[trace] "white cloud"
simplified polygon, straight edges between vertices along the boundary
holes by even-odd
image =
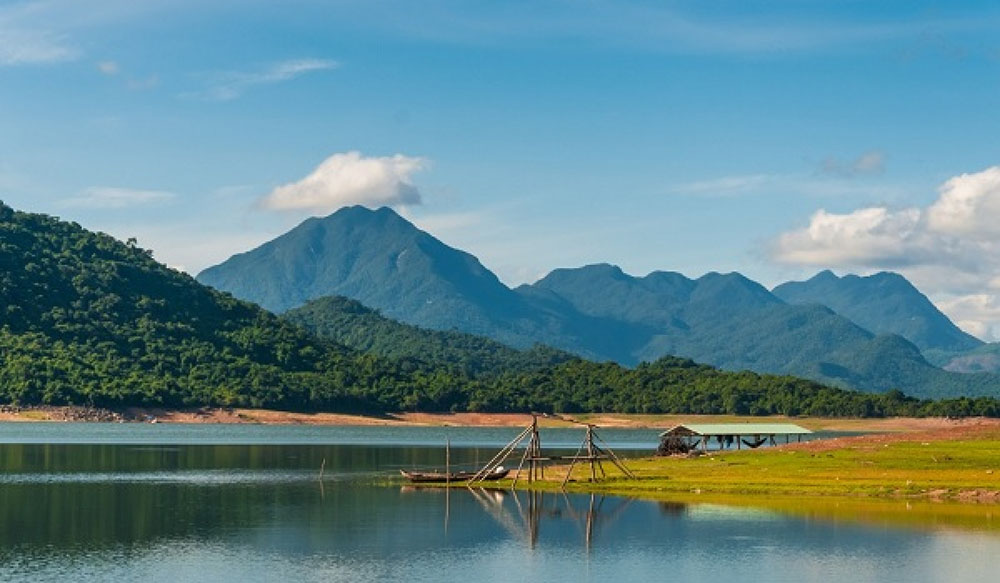
[[[142,91],[152,89],[156,87],[160,84],[160,79],[158,75],[153,74],[147,77],[131,79],[126,84],[127,88],[134,91]]]
[[[97,68],[99,72],[105,75],[112,76],[118,74],[120,70],[120,68],[117,62],[108,60],[110,61],[102,61],[97,63]]]
[[[791,174],[749,174],[726,176],[671,185],[667,188],[668,192],[676,194],[707,197],[727,197],[743,195],[784,194],[799,196],[826,197],[863,197],[868,199],[877,198],[884,200],[896,198],[900,195],[900,190],[893,186],[873,184],[864,184],[835,177],[811,176]]]
[[[67,44],[62,35],[50,31],[34,29],[21,29],[4,21],[0,12],[0,66],[43,64],[59,62],[75,59],[78,55],[78,51],[73,47]]]
[[[1000,296],[982,293],[944,299],[937,302],[938,307],[944,312],[962,329],[978,337],[992,341],[1000,340]]]
[[[717,196],[729,196],[757,191],[762,187],[774,182],[776,177],[764,174],[757,174],[753,175],[738,175],[691,182],[673,186],[670,191],[682,194]]]
[[[195,97],[213,101],[229,101],[239,98],[248,90],[256,86],[272,84],[288,81],[312,72],[335,69],[340,65],[335,61],[323,59],[298,59],[275,63],[256,71],[228,71],[214,75],[205,91],[189,94]]]
[[[833,157],[827,157],[820,166],[820,173],[849,178],[868,175],[877,175],[883,173],[885,168],[885,155],[883,151],[874,150],[866,152],[852,160],[843,161]]]
[[[994,295],[1000,285],[1000,165],[979,172],[954,177],[940,186],[938,199],[926,208],[917,207],[895,210],[885,207],[871,207],[840,214],[820,210],[814,213],[806,227],[781,234],[772,244],[771,257],[781,263],[819,267],[838,267],[856,270],[895,269],[912,280],[920,288],[939,301],[939,307],[957,321],[967,331],[993,338],[1000,329],[1000,296]]]
[[[1000,165],[975,174],[965,174],[949,179],[940,189],[940,197],[927,211],[928,227],[937,232],[980,239],[990,239],[1000,234]]]
[[[413,174],[427,167],[427,161],[422,158],[405,156],[400,154],[388,157],[365,157],[356,151],[331,155],[311,173],[301,180],[276,188],[262,200],[262,207],[272,210],[303,210],[323,213],[332,211],[344,206],[361,205],[372,207],[417,205],[421,203],[421,194],[412,181]]]
[[[83,191],[77,196],[60,201],[63,207],[74,208],[116,209],[139,206],[168,201],[175,197],[174,193],[152,190],[142,190],[114,187],[92,187]]]
[[[847,214],[830,213],[822,209],[814,214],[806,228],[782,234],[775,244],[774,257],[785,263],[829,266],[852,265],[870,265],[882,267],[894,267],[912,262],[912,255],[918,250],[922,255],[925,251],[919,228],[921,211],[915,208],[893,211],[883,207],[862,208]]]

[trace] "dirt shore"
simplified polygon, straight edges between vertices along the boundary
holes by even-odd
[[[330,413],[303,413],[255,409],[205,408],[186,410],[173,410],[149,408],[133,408],[117,411],[86,407],[24,407],[0,406],[0,422],[46,421],[137,422],[233,424],[335,425],[469,426],[522,426],[531,421],[528,414],[481,413],[392,413],[376,416]],[[571,417],[603,427],[665,429],[678,424],[694,422],[709,423],[729,422],[792,422],[813,430],[890,433],[952,429],[971,426],[994,425],[1000,428],[1000,419],[897,418],[871,419],[791,418],[778,416],[762,418],[730,416],[598,414],[579,414]],[[546,426],[563,426],[568,422],[552,418],[541,418],[541,423]]]

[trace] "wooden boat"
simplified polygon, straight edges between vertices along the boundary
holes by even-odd
[[[475,477],[476,472],[472,472],[464,471],[447,473],[441,472],[419,472],[403,470],[401,468],[400,472],[405,479],[412,483],[435,483],[458,482],[467,481]],[[490,481],[494,481],[506,478],[510,471],[509,469],[497,469],[484,476],[483,480]]]

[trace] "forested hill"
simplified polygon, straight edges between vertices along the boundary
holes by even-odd
[[[571,269],[557,269],[534,284],[509,289],[473,256],[443,243],[387,208],[347,207],[323,218],[310,218],[276,239],[203,272],[198,281],[281,313],[322,297],[337,295],[357,300],[390,318],[426,329],[466,332],[525,350],[539,343],[594,360],[612,360],[628,366],[670,355],[682,356],[727,370],[794,375],[841,387],[883,392],[896,388],[921,397],[1000,395],[1000,375],[951,373],[933,366],[919,349],[903,338],[876,334],[829,308],[809,302],[793,306],[739,273],[709,273],[695,279],[673,272],[656,272],[635,278],[613,265],[592,265]],[[900,329],[925,340],[937,338],[941,329],[963,334],[906,282],[896,275],[888,286],[877,286],[891,314],[909,322]],[[878,301],[867,303],[862,315],[878,314]],[[931,325],[914,325],[909,316],[922,314]],[[370,346],[376,353],[387,346]]]
[[[516,372],[471,379],[460,372],[401,354],[399,359],[384,358],[324,340],[253,305],[201,286],[192,278],[155,262],[149,252],[48,216],[17,212],[0,203],[0,401],[24,404],[87,404],[115,408],[141,405],[174,407],[212,405],[324,411],[581,411],[789,414],[807,413],[839,416],[917,414],[1000,415],[998,401],[990,399],[921,402],[894,392],[878,396],[833,388],[793,377],[724,372],[686,360],[667,358],[632,369],[575,359]]]
[[[473,377],[498,376],[502,374],[534,371],[577,358],[571,354],[541,345],[524,350],[519,350],[487,338],[456,331],[442,331],[430,330],[392,320],[354,300],[340,296],[331,296],[312,301],[283,315],[285,319],[310,331],[322,338],[330,339],[359,351],[370,352],[384,357],[416,359]]]
[[[213,404],[301,409],[381,409],[394,406],[399,393],[385,389],[389,386],[412,393],[452,390],[459,383],[417,370],[414,364],[377,358],[319,339],[256,306],[202,286],[192,278],[155,262],[148,252],[48,216],[18,212],[0,203],[0,401],[27,403],[184,406]]]

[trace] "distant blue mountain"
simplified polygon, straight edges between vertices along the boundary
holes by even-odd
[[[822,305],[788,305],[759,284],[739,274],[710,273],[694,280],[677,273],[655,272],[645,277],[628,276],[617,267],[603,264],[556,270],[532,286],[522,286],[516,291],[542,289],[567,301],[582,314],[616,320],[655,329],[645,344],[632,354],[635,360],[653,360],[666,354],[679,355],[732,370],[745,369],[803,376],[840,386],[879,391],[895,386],[916,395],[993,394],[1000,391],[1000,378],[989,375],[962,376],[940,370],[926,361],[917,347],[898,335],[877,335]]]
[[[839,277],[829,271],[823,271],[807,281],[783,283],[773,290],[774,295],[791,304],[822,304],[870,331],[881,334],[899,334],[924,351],[964,352],[983,346],[983,342],[960,329],[903,276],[895,273],[884,272],[865,277],[850,275]]]
[[[455,330],[488,336],[513,346],[527,348],[538,342],[571,349],[584,356],[627,360],[634,344],[632,327],[580,314],[562,300],[514,293],[472,255],[445,245],[387,208],[373,210],[357,206],[342,209],[325,218],[310,218],[284,235],[253,250],[238,255],[197,275],[199,282],[256,303],[278,314],[324,296],[344,296],[361,302],[388,317],[430,329]]]
[[[611,265],[594,265],[573,269],[557,269],[534,284],[511,290],[473,256],[444,244],[388,209],[350,207],[324,218],[310,219],[279,238],[203,272],[197,280],[280,313],[324,296],[339,295],[355,299],[391,318],[427,328],[480,334],[521,349],[541,343],[594,359],[614,360],[629,365],[673,354],[727,369],[800,375],[840,386],[880,391],[897,388],[918,396],[1000,394],[1000,377],[947,373],[926,362],[918,347],[898,335],[878,335],[834,309],[812,302],[794,306],[743,275],[710,273],[694,280],[672,272],[656,272],[636,278]]]

